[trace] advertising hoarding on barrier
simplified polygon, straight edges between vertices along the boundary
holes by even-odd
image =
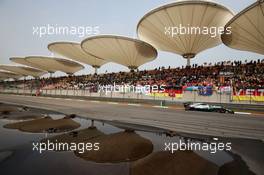
[[[233,92],[233,100],[236,101],[249,101],[264,102],[264,89],[239,89],[241,90],[237,90]]]
[[[180,86],[176,86],[178,87],[166,87],[164,92],[151,92],[146,95],[150,96],[161,97],[166,97],[179,98],[179,99],[183,97],[183,88]]]

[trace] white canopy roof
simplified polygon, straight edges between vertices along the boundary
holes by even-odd
[[[80,64],[69,60],[58,58],[51,57],[35,56],[28,56],[30,57],[20,58],[10,58],[10,60],[16,63],[22,64],[33,67],[53,73],[57,71],[61,71],[66,73],[69,74],[73,74],[78,71],[82,70],[85,67]]]
[[[98,68],[102,66],[104,64],[108,62],[109,61],[104,60],[89,54],[82,50],[82,49],[79,43],[67,42],[55,42],[48,45],[48,49],[52,52],[68,58],[90,65],[96,68]]]
[[[19,79],[20,78],[24,76],[22,75],[21,75],[8,71],[4,71],[0,70],[0,79],[9,79],[7,78]]]
[[[212,35],[199,32],[205,29],[217,28],[224,27],[227,22],[234,16],[232,11],[223,6],[218,4],[211,1],[197,0],[187,0],[183,1],[179,1],[162,6],[151,11],[144,16],[139,22],[137,28],[138,37],[142,40],[147,42],[151,44],[158,49],[165,51],[172,52],[181,55],[185,58],[192,58],[200,52],[218,45],[221,44],[221,37],[218,33],[216,37],[212,37]],[[197,32],[183,32],[180,34],[172,36],[172,31],[172,30],[176,29],[181,27],[180,26],[187,28],[189,27],[189,31],[190,31],[191,27],[195,27]],[[169,34],[168,31],[171,31]]]
[[[135,69],[145,63],[149,62],[153,60],[157,57],[157,52],[155,48],[149,44],[140,40],[130,38],[121,36],[107,35],[101,35],[99,36],[91,37],[84,40],[81,44],[82,49],[88,53],[100,58],[113,62],[115,62],[123,65],[126,66],[131,69]]]
[[[28,76],[39,77],[45,74],[47,72],[45,72],[41,70],[29,67],[21,66],[5,65],[0,65],[0,69],[8,71],[19,74],[24,76]]]
[[[224,44],[232,48],[242,50],[254,52],[261,54],[264,54],[264,0],[259,0],[248,7],[242,11],[229,21],[225,28],[230,27],[231,27],[231,34],[226,34],[222,35],[222,40]]]

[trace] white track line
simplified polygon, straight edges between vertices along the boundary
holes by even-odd
[[[170,107],[164,106],[153,106],[151,107],[158,108],[168,109]]]
[[[100,103],[100,101],[93,101],[95,100],[89,102],[96,103]]]
[[[141,106],[141,104],[128,103],[127,105],[130,106]]]
[[[235,114],[250,115],[253,113],[241,112],[235,112]]]
[[[53,99],[61,100],[63,98],[55,98]]]
[[[115,104],[115,105],[120,103],[114,102],[108,102],[108,104]]]
[[[86,100],[79,99],[76,101],[84,102]]]
[[[55,99],[52,97],[45,97],[43,98],[50,99]]]

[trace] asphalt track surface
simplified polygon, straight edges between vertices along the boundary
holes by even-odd
[[[225,114],[204,112],[185,111],[181,108],[160,108],[156,106],[109,102],[93,101],[74,99],[57,98],[47,97],[38,97],[15,95],[10,95],[0,94],[0,101],[4,103],[16,104],[21,105],[60,112],[66,114],[75,114],[81,117],[86,118],[99,120],[116,121],[132,124],[136,124],[160,128],[182,133],[205,135],[219,137],[227,137],[242,138],[255,139],[264,141],[264,116],[258,115]]]

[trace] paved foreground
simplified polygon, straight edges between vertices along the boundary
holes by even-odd
[[[170,109],[153,107],[139,106],[135,104],[121,104],[110,102],[88,101],[84,100],[43,97],[34,97],[28,96],[8,95],[0,94],[0,101],[6,103],[10,103],[51,110],[67,114],[78,114],[80,117],[96,119],[100,120],[117,121],[128,123],[140,124],[150,126],[157,127],[174,131],[193,134],[198,134],[222,137],[234,137],[256,139],[264,140],[264,116],[244,115],[234,114],[236,115],[228,114],[197,112],[187,112],[181,109]]]

